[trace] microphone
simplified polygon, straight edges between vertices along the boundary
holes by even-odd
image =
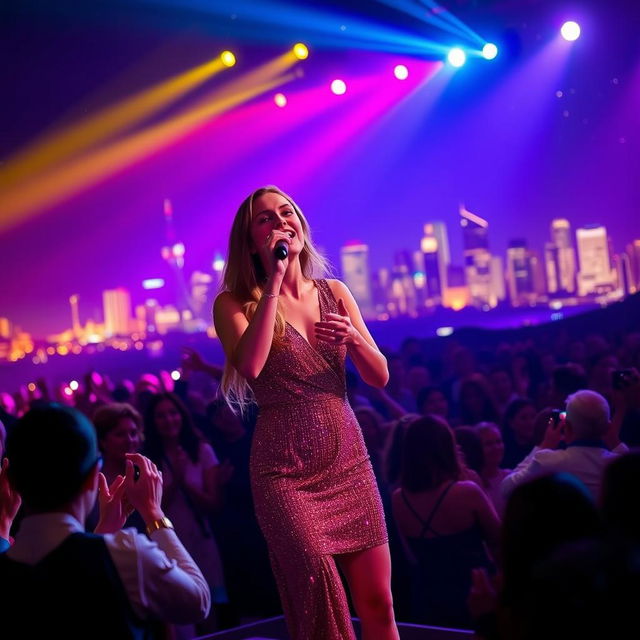
[[[274,250],[275,257],[279,260],[285,260],[288,256],[288,244],[285,240],[281,240],[276,243]]]

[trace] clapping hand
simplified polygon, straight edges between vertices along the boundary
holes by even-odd
[[[99,475],[99,488],[98,499],[100,515],[98,525],[96,526],[95,533],[113,533],[121,529],[129,516],[133,510],[125,494],[125,479],[122,475],[118,475],[109,487],[105,475],[101,473]]]

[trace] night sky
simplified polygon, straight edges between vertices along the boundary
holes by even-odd
[[[231,80],[286,51],[296,40],[310,44],[311,58],[297,65],[305,75],[205,122],[134,163],[127,160],[94,183],[50,206],[39,206],[7,224],[0,193],[0,314],[39,336],[69,327],[68,295],[79,292],[82,318],[101,318],[101,290],[125,285],[140,302],[142,278],[168,275],[159,253],[164,239],[162,199],[172,199],[177,236],[186,244],[186,271],[209,268],[215,253],[225,253],[230,222],[240,201],[255,187],[273,182],[292,194],[308,216],[317,242],[339,268],[339,246],[355,238],[369,244],[372,268],[391,265],[395,250],[418,248],[423,222],[441,219],[448,224],[453,263],[462,263],[458,203],[489,221],[491,250],[502,255],[510,238],[528,238],[531,247],[542,250],[552,217],[564,216],[574,224],[605,223],[617,252],[640,233],[640,37],[640,3],[615,1],[455,1],[443,4],[474,31],[500,48],[500,56],[492,62],[472,57],[459,71],[441,65],[435,53],[417,53],[416,40],[478,48],[471,42],[394,9],[389,2],[315,2],[313,21],[295,11],[302,3],[222,2],[219,16],[202,9],[210,2],[16,2],[3,5],[0,44],[2,100],[0,176],[26,147],[45,133],[64,128],[82,117],[210,59],[226,48],[236,52],[238,64],[119,136],[123,138],[181,113]],[[558,29],[564,19],[576,19],[582,26],[582,37],[572,44],[559,39]],[[328,84],[338,76],[348,84],[347,94],[332,96]],[[404,85],[392,76],[397,63],[406,64],[411,75]],[[288,107],[279,110],[272,101],[277,90],[288,96]],[[261,10],[270,11],[268,24],[258,24]],[[370,39],[363,38],[361,24],[368,24]]]

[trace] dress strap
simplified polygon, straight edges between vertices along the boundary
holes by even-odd
[[[408,499],[403,489],[401,489],[400,492],[404,502],[410,511],[420,523],[424,528],[425,522],[415,508],[411,504]]]
[[[437,533],[431,527],[431,523],[441,505],[449,491],[454,485],[457,481],[452,481],[441,493],[436,502],[429,515],[424,523],[423,530],[420,537],[424,537],[429,530],[433,531],[433,533]]]
[[[326,279],[318,279],[314,281],[318,290],[321,310],[324,309],[328,312],[333,313],[337,313],[337,302],[329,285]]]

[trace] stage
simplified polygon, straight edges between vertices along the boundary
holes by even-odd
[[[271,618],[247,624],[221,632],[201,637],[197,640],[290,640],[286,627],[283,616]],[[467,630],[449,629],[404,623],[398,623],[401,640],[461,640],[472,637],[473,633]],[[354,626],[359,638],[359,619],[353,618]]]

